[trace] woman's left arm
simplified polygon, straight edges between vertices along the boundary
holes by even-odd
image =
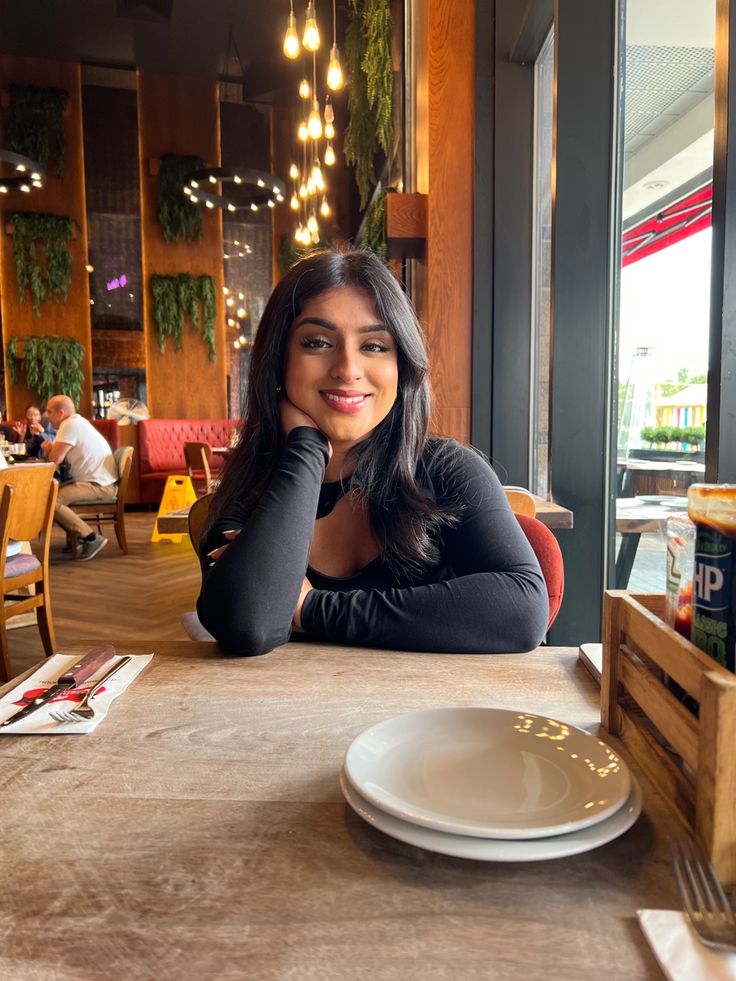
[[[470,450],[462,449],[450,472],[441,477],[443,498],[462,502],[464,510],[459,526],[445,532],[444,562],[451,567],[453,578],[405,588],[359,590],[340,592],[312,589],[305,597],[301,612],[302,627],[308,636],[340,643],[405,650],[470,653],[518,652],[535,648],[544,639],[549,612],[547,589],[535,554],[508,505],[500,482],[486,461]]]

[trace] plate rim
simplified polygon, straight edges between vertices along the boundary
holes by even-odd
[[[630,793],[620,808],[602,822],[564,834],[532,839],[513,839],[481,838],[447,833],[408,822],[382,811],[365,798],[349,783],[343,767],[340,773],[340,786],[347,805],[365,822],[387,836],[433,853],[466,860],[508,863],[547,861],[570,857],[590,851],[609,843],[624,834],[636,823],[643,809],[643,793],[637,780],[632,773]]]
[[[471,837],[510,840],[529,840],[563,834],[599,823],[607,819],[621,807],[630,793],[632,774],[627,764],[618,752],[601,738],[577,726],[541,713],[518,709],[510,709],[491,706],[454,706],[450,705],[411,710],[375,722],[356,735],[346,750],[343,762],[343,769],[352,787],[365,799],[383,812],[388,813],[401,820],[445,833],[459,834]],[[519,828],[510,823],[490,828],[463,822],[461,818],[443,817],[438,813],[421,813],[394,805],[384,795],[373,793],[369,787],[364,786],[350,769],[350,758],[360,740],[377,727],[414,716],[424,716],[435,713],[463,712],[467,711],[509,715],[522,715],[559,723],[568,727],[580,735],[605,745],[617,758],[621,766],[624,787],[619,797],[609,805],[577,819],[532,827]]]

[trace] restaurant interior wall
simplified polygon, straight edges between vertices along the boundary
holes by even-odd
[[[77,338],[84,348],[83,364],[84,382],[79,408],[87,416],[92,409],[92,354],[88,274],[85,268],[87,261],[87,226],[83,159],[81,77],[79,63],[55,61],[0,55],[0,90],[6,91],[9,84],[28,84],[66,89],[70,96],[62,121],[66,144],[66,155],[63,181],[56,175],[53,167],[49,170],[44,187],[27,194],[17,191],[3,196],[0,214],[0,296],[3,349],[12,335],[20,339],[19,355],[24,337],[31,335],[54,335]],[[23,304],[19,302],[12,237],[8,230],[6,215],[15,210],[46,212],[68,216],[78,222],[79,230],[68,246],[72,257],[72,274],[67,303],[49,302],[42,305],[40,317],[34,317],[29,296]],[[17,384],[11,386],[6,372],[5,395],[7,418],[21,418],[27,403],[37,396],[27,388],[22,368],[18,362]],[[2,106],[3,124],[7,118],[8,106]]]

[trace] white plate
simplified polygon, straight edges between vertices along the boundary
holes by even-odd
[[[342,791],[348,803],[359,816],[377,829],[398,840],[434,852],[454,857],[481,861],[514,862],[541,861],[567,857],[594,849],[620,836],[634,824],[641,812],[642,794],[637,782],[631,777],[631,791],[624,805],[610,817],[595,825],[563,835],[519,841],[449,834],[409,823],[384,812],[374,806],[355,790],[342,771],[340,779]]]
[[[477,707],[453,707],[412,712],[379,722],[355,738],[345,756],[345,775],[360,794],[382,810],[405,821],[450,833],[511,839],[528,839],[561,834],[600,822],[622,806],[630,791],[630,774],[627,766],[606,744],[593,735],[562,722],[525,712]]]
[[[661,507],[670,510],[680,510],[686,512],[688,508],[688,497],[670,497],[670,498],[661,502]]]
[[[640,495],[635,499],[641,502],[649,504],[674,504],[676,502],[684,502],[684,506],[687,507],[687,497],[677,497],[670,495]]]

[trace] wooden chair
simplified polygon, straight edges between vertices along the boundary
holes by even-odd
[[[4,600],[10,604],[3,606],[0,621],[0,682],[9,680],[11,671],[6,621],[36,608],[38,626],[46,656],[54,654],[56,643],[51,611],[49,585],[49,551],[58,485],[54,478],[54,466],[39,464],[26,467],[15,467],[0,471],[0,572],[2,579]],[[40,559],[33,555],[21,554],[7,559],[6,553],[9,540],[30,541],[43,535],[42,554]],[[15,591],[33,584],[36,595],[18,595]]]
[[[192,546],[198,557],[200,553],[200,541],[203,529],[207,519],[212,498],[212,494],[207,494],[196,501],[191,505],[188,516],[188,532]]]
[[[128,445],[117,449],[113,453],[118,475],[118,494],[112,498],[76,501],[69,505],[84,521],[97,525],[98,533],[102,533],[101,523],[113,523],[119,547],[127,555],[128,550],[125,526],[125,501],[132,468],[134,449]],[[78,549],[78,535],[69,535],[73,559],[77,559]]]
[[[516,514],[523,514],[534,518],[536,514],[536,501],[533,495],[525,488],[513,486],[504,486],[504,491],[512,510]]]
[[[206,442],[184,442],[184,455],[188,473],[198,497],[210,494],[214,488],[209,463],[212,453],[212,446]]]

